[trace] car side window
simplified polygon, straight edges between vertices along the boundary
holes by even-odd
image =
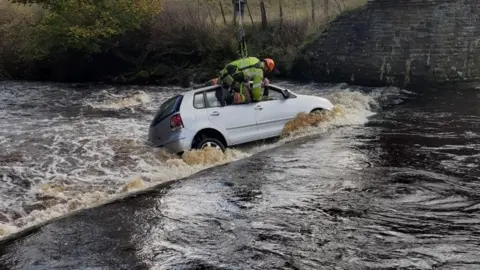
[[[269,89],[268,94],[268,100],[284,100],[285,98],[280,92],[272,89]]]
[[[284,100],[286,99],[284,95],[279,90],[273,89],[269,89],[268,92],[268,100],[265,101],[274,100]],[[290,93],[289,99],[296,98],[296,96],[294,94]]]
[[[202,109],[206,107],[205,103],[204,96],[203,92],[199,92],[194,95],[194,100],[193,102],[194,108],[198,109]]]
[[[206,97],[209,107],[221,107],[221,103],[220,102],[217,98],[216,95],[216,91],[207,91],[206,93]]]

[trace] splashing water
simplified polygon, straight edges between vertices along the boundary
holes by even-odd
[[[123,97],[118,95],[114,95],[107,93],[103,92],[108,96],[104,101],[100,102],[87,103],[90,107],[97,109],[109,109],[118,110],[142,105],[150,102],[150,96],[143,91],[137,91],[139,92]]]
[[[146,187],[145,182],[138,176],[134,176],[132,179],[123,186],[120,192],[128,192],[144,188]]]
[[[399,90],[391,88],[370,89],[370,93],[360,90],[352,90],[344,85],[325,87],[292,85],[292,90],[301,94],[319,95],[331,100],[335,107],[333,111],[310,115],[302,114],[287,124],[280,140],[274,143],[226,149],[225,153],[212,149],[186,151],[181,157],[158,149],[152,149],[145,143],[148,126],[160,103],[182,90],[176,88],[159,92],[158,88],[148,87],[137,89],[72,89],[66,86],[13,83],[0,84],[0,102],[0,123],[5,129],[0,132],[0,145],[3,150],[0,156],[0,171],[2,179],[0,183],[0,236],[6,236],[20,229],[40,223],[76,210],[97,205],[121,195],[167,181],[185,177],[207,168],[248,157],[254,154],[304,136],[323,132],[339,126],[364,124],[373,112],[372,107],[378,106],[378,100],[388,95],[398,96]]]
[[[345,112],[343,107],[337,105],[330,111],[317,111],[309,114],[303,113],[298,114],[296,118],[286,123],[282,132],[281,137],[285,138],[296,134],[304,130],[309,127],[318,127],[322,123],[327,123],[328,121],[332,121],[338,117],[344,115]]]

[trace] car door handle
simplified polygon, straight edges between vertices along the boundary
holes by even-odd
[[[217,111],[215,111],[210,114],[212,116],[217,116],[221,114]]]
[[[255,110],[261,110],[264,108],[261,106],[257,106],[256,105]]]

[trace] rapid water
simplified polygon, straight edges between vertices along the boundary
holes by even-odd
[[[180,89],[130,88],[95,89],[73,88],[60,85],[7,84],[2,109],[2,123],[11,127],[2,130],[1,143],[7,150],[2,153],[2,196],[4,204],[5,235],[25,226],[101,202],[113,197],[171,179],[175,179],[148,191],[60,219],[0,242],[0,269],[93,269],[458,269],[480,269],[480,251],[480,130],[479,89],[426,89],[416,94],[393,88],[370,89],[337,85],[288,85],[295,91],[328,97],[337,107],[328,115],[309,117],[301,116],[285,126],[288,136],[277,142],[252,145],[231,150],[225,155],[207,151],[191,152],[181,159],[151,148],[145,143],[146,128],[159,102]],[[176,178],[206,169],[181,180]]]
[[[229,150],[224,154],[208,151],[198,151],[188,152],[182,157],[173,156],[161,150],[150,147],[146,141],[148,125],[162,101],[185,89],[178,88],[144,87],[118,87],[40,83],[2,82],[0,86],[0,182],[0,236],[6,236],[16,231],[86,207],[90,207],[129,192],[167,181],[187,176],[209,167],[249,157],[254,154],[280,145],[303,136],[322,133],[339,127],[364,124],[381,103],[396,104],[405,93],[395,88],[363,89],[343,85],[296,85],[280,83],[296,92],[322,96],[331,100],[336,106],[334,113],[314,119],[304,117],[291,124],[287,136],[277,142],[265,144],[257,144]]]

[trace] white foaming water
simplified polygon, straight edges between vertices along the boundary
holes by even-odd
[[[112,95],[108,89],[94,94],[94,98],[86,97],[78,103],[80,107],[98,111],[98,116],[94,114],[66,118],[59,113],[47,115],[43,118],[26,116],[22,114],[8,115],[0,119],[2,127],[8,127],[7,133],[0,132],[0,144],[3,150],[0,154],[0,172],[2,176],[0,184],[0,236],[6,236],[16,231],[65,214],[75,210],[93,206],[129,192],[148,187],[155,184],[188,176],[206,168],[248,157],[256,153],[278,146],[295,139],[313,134],[324,132],[339,126],[364,124],[369,116],[373,115],[373,108],[377,106],[379,98],[400,93],[399,89],[389,88],[376,89],[369,94],[349,89],[344,85],[321,90],[312,86],[304,87],[290,87],[295,92],[322,96],[332,101],[338,110],[313,126],[303,127],[275,143],[251,147],[229,149],[224,153],[208,150],[187,152],[183,157],[178,157],[157,149],[153,149],[146,145],[146,139],[149,123],[162,101],[171,96],[173,92],[157,92],[146,90]],[[101,111],[133,111],[134,115],[115,115],[101,116]],[[178,88],[174,92],[181,92]]]
[[[120,94],[113,94],[108,92],[108,90],[103,90],[100,94],[104,95],[104,100],[100,102],[87,102],[87,105],[97,109],[104,109],[108,110],[110,109],[117,110],[139,106],[149,103],[151,100],[149,95],[143,91],[139,91],[135,93],[128,96],[124,96]]]

